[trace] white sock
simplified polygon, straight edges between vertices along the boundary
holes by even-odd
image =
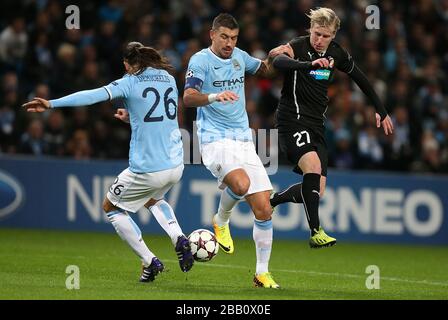
[[[273,233],[272,220],[260,220],[254,219],[253,238],[255,243],[256,249],[256,256],[257,260],[256,269],[256,275],[263,273],[268,272],[268,268],[272,246],[273,238]]]
[[[141,235],[141,231],[126,211],[116,210],[107,213],[108,218],[114,227],[116,231],[123,241],[127,242],[128,244],[133,250],[140,258],[142,262],[145,266],[149,266],[155,256],[149,249],[146,245]]]
[[[215,223],[219,226],[223,226],[229,223],[231,212],[233,208],[240,200],[244,198],[243,196],[239,196],[232,192],[232,190],[228,187],[226,187],[221,194],[219,205],[218,212],[214,217]]]
[[[178,223],[177,219],[171,206],[164,200],[160,200],[153,206],[148,209],[153,215],[161,226],[169,236],[174,246],[176,245],[179,236],[183,235],[182,230]]]

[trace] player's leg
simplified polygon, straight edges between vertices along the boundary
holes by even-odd
[[[153,253],[149,249],[143,239],[139,228],[135,223],[126,210],[124,210],[113,205],[108,198],[105,198],[103,204],[103,208],[110,222],[111,222],[120,238],[127,243],[141,260],[143,267],[142,274],[140,278],[141,283],[142,282],[154,281],[156,275],[164,269],[163,265]]]
[[[232,210],[237,203],[244,198],[245,193],[246,194],[250,184],[249,178],[244,170],[240,168],[231,171],[223,178],[223,184],[227,186],[221,193],[217,214],[213,218],[214,233],[221,248],[225,253],[232,254],[234,251],[234,245],[230,230],[229,223]]]
[[[252,194],[246,196],[246,200],[250,206],[253,212],[255,217],[253,229],[253,239],[255,243],[256,251],[256,257],[257,261],[256,266],[256,270],[254,278],[254,285],[259,287],[274,288],[279,288],[279,285],[274,280],[269,270],[269,262],[272,248],[273,236],[273,229],[271,217],[272,209],[269,201],[270,195],[270,191],[263,191]]]
[[[250,181],[248,176],[244,169],[240,168],[229,172],[223,179],[224,184],[227,186],[222,192],[219,203],[218,212],[215,216],[215,222],[220,226],[224,225],[229,223],[231,212],[233,208],[239,201],[243,199],[248,190],[250,185]]]
[[[179,237],[184,235],[175,215],[173,208],[163,198],[157,200],[152,198],[144,205],[148,210],[156,219],[159,224],[169,236],[174,246],[175,246]]]
[[[320,198],[324,191],[321,187],[325,188],[326,180],[325,176],[327,172],[321,166],[320,158],[316,152],[309,152],[301,157],[298,164],[303,173],[302,198],[311,233],[309,244],[311,248],[320,248],[332,246],[336,243],[336,239],[331,237],[326,234],[320,224],[318,212]]]
[[[298,161],[298,167],[302,170],[303,174],[301,193],[304,206],[309,225],[312,235],[318,231],[320,225],[318,213],[318,210],[320,198],[320,193],[321,163],[317,153],[318,152],[312,151],[304,154]]]
[[[221,194],[217,213],[213,216],[213,226],[215,235],[222,250],[226,253],[230,254],[234,252],[234,244],[230,233],[229,222],[231,213],[233,208],[239,201],[243,199],[250,185],[250,181],[246,173],[242,167],[242,163],[240,159],[240,145],[234,140],[224,139],[202,146],[201,151],[203,161],[208,170],[218,179],[219,187],[223,190]]]
[[[163,199],[165,195],[181,178],[183,170],[183,165],[176,168],[154,173],[147,174],[149,183],[150,183],[155,191],[153,192],[152,197],[145,205],[149,212],[155,217],[159,224],[169,236],[172,242],[179,260],[179,266],[183,272],[187,272],[192,268],[194,261],[191,251],[190,243],[184,234],[178,222],[173,209],[168,202]]]
[[[176,245],[177,241],[180,236],[184,235],[178,221],[173,209],[168,202],[164,200],[166,193],[176,184],[180,181],[184,168],[183,165],[179,166],[179,167],[163,171],[146,174],[148,183],[154,191],[152,193],[152,197],[144,205],[148,210],[156,219],[161,227],[163,228],[170,238],[173,244]]]
[[[326,176],[323,176],[322,174],[320,181],[320,198],[322,198],[324,196],[326,187],[326,178],[327,180]]]
[[[298,182],[298,183],[291,185],[284,190],[271,194],[270,203],[273,208],[280,204],[289,202],[294,203],[303,203],[302,194],[302,182]],[[320,188],[320,198],[322,198],[325,190],[326,182],[326,177],[321,175]]]
[[[128,243],[137,255],[141,256],[142,252],[150,252],[143,239],[139,228],[128,214],[137,212],[161,187],[161,183],[159,179],[151,179],[152,175],[156,175],[158,173],[135,173],[126,168],[117,178],[111,186],[107,194],[105,202],[105,209],[110,210],[112,205],[112,209],[108,214],[109,219],[122,239]],[[149,261],[143,260],[143,270],[141,278],[142,282],[152,281],[157,274],[163,270],[163,265],[156,257]]]
[[[304,153],[315,150],[315,147],[307,140],[302,138],[298,140],[298,136],[302,137],[305,128],[300,126],[288,126],[280,127],[278,134],[278,141],[281,152],[286,155],[289,161],[295,165],[294,172],[298,173],[302,173],[297,166],[298,161]],[[281,191],[272,193],[270,201],[273,208],[280,204],[289,202],[296,203],[303,203],[302,194],[302,182],[298,182]]]
[[[303,200],[301,195],[302,183],[303,182],[299,182],[290,186],[284,190],[272,194],[270,200],[271,205],[274,209],[277,205],[284,203],[290,202],[295,203],[303,203]]]
[[[183,272],[188,272],[192,267],[194,263],[193,255],[192,255],[190,243],[180,227],[173,209],[164,199],[157,200],[151,199],[145,206],[156,219],[160,225],[170,237],[177,255],[180,267]]]
[[[253,143],[245,143],[242,149],[247,152],[247,157],[244,168],[251,182],[248,193],[245,197],[255,216],[253,230],[253,239],[255,243],[257,263],[256,266],[256,272],[253,281],[255,286],[270,288],[279,288],[279,286],[274,280],[268,268],[272,248],[273,236],[273,226],[271,218],[273,211],[269,200],[272,189],[272,185],[267,174],[266,170],[257,154]]]

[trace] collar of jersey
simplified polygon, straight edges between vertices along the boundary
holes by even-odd
[[[232,59],[231,59],[233,56],[233,51],[231,57],[228,59],[223,59],[217,56],[210,48],[209,46],[207,49],[210,54],[219,61],[223,63],[231,63]]]

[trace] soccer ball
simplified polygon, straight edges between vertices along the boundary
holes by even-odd
[[[216,239],[214,234],[208,230],[204,229],[199,229],[192,232],[188,237],[191,245],[191,249],[194,259],[199,262],[203,262],[210,261],[217,254],[219,249],[219,245]]]

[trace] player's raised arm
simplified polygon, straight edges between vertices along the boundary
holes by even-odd
[[[385,108],[381,102],[378,96],[370,83],[367,78],[359,68],[355,65],[352,72],[349,75],[359,87],[362,91],[370,100],[373,104],[375,108],[376,112],[376,125],[378,128],[382,126],[385,134],[387,135],[393,133],[393,124]]]
[[[281,70],[289,70],[310,69],[314,67],[314,66],[319,67],[324,67],[326,63],[327,67],[328,65],[328,60],[324,58],[318,59],[312,62],[310,61],[301,61],[293,59],[289,57],[284,54],[280,54],[273,59],[273,64],[274,68]]]
[[[293,57],[294,53],[292,47],[288,44],[284,44],[286,45],[281,45],[271,49],[266,60],[261,61],[261,64],[256,73],[256,75],[264,76],[268,76],[273,73],[273,67],[272,69],[274,57],[275,58],[281,55],[284,55],[288,57]]]
[[[336,66],[339,70],[349,75],[353,81],[357,84],[362,91],[370,100],[375,108],[376,112],[376,125],[378,128],[382,126],[385,134],[388,135],[393,133],[393,124],[386,110],[378,96],[367,78],[361,70],[357,66],[351,55],[347,51],[341,47],[339,47],[338,54],[340,57],[338,64]]]
[[[370,100],[375,108],[376,112],[376,125],[378,129],[381,125],[386,135],[393,133],[393,124],[386,110],[377,94],[367,78],[364,74],[358,67],[355,63],[350,55],[344,50],[343,54],[344,58],[342,63],[338,67],[338,69],[348,74],[352,79],[359,87],[362,91]]]
[[[77,92],[61,98],[53,100],[47,100],[40,98],[34,98],[33,100],[22,105],[28,112],[43,112],[48,109],[52,108],[63,107],[74,107],[90,105],[100,102],[109,100],[109,95],[105,88],[105,87]]]

